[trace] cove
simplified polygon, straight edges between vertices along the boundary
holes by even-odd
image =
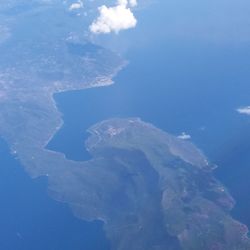
[[[250,78],[249,70],[244,66],[250,56],[245,52],[248,48],[244,46],[234,49],[230,47],[199,43],[168,42],[164,44],[151,44],[145,47],[132,49],[126,56],[129,60],[129,65],[114,78],[115,84],[111,86],[56,94],[55,98],[57,105],[63,116],[64,124],[47,147],[52,150],[63,152],[68,159],[79,161],[90,159],[90,155],[84,150],[84,142],[88,136],[87,129],[96,122],[114,117],[139,117],[144,121],[149,122],[166,131],[177,135],[184,131],[192,136],[192,140],[198,147],[202,149],[211,161],[220,166],[216,171],[217,178],[222,181],[237,201],[237,205],[233,211],[233,216],[250,226],[250,218],[249,214],[250,204],[245,202],[248,198],[249,182],[241,175],[250,176],[249,168],[250,160],[246,155],[250,146],[250,140],[246,139],[250,133],[250,127],[247,118],[241,116],[234,110],[239,106],[249,103],[250,86],[245,80]],[[235,160],[226,160],[232,153]]]

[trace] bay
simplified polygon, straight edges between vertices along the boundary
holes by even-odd
[[[79,161],[91,158],[84,148],[84,142],[88,136],[87,129],[96,122],[114,117],[139,117],[146,121],[151,123],[168,132],[178,135],[184,132],[191,135],[193,142],[204,151],[211,161],[219,166],[215,172],[219,180],[223,182],[230,191],[237,203],[232,215],[250,227],[248,194],[250,170],[249,171],[250,160],[248,154],[250,147],[250,120],[236,112],[236,108],[249,102],[250,85],[245,81],[250,77],[249,69],[245,66],[249,62],[248,47],[243,46],[235,48],[199,43],[182,44],[177,42],[166,42],[163,47],[150,44],[141,48],[132,49],[126,55],[130,62],[128,66],[120,72],[114,80],[116,84],[107,87],[61,93],[54,96],[59,109],[63,114],[64,125],[47,147],[64,153],[67,158]]]

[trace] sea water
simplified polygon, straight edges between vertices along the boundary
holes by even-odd
[[[167,42],[164,46],[151,45],[141,49],[132,50],[126,55],[130,62],[128,66],[120,72],[114,80],[115,84],[111,86],[57,94],[55,97],[59,110],[63,113],[64,125],[49,144],[48,148],[65,153],[67,158],[79,161],[91,158],[84,148],[84,142],[89,135],[86,131],[91,125],[104,119],[115,117],[139,117],[145,121],[173,134],[178,135],[184,132],[191,135],[192,141],[208,156],[209,160],[219,166],[215,172],[218,178],[227,186],[237,202],[232,214],[250,227],[250,217],[248,212],[250,208],[250,203],[248,198],[250,170],[250,121],[248,117],[239,114],[236,110],[239,106],[249,104],[250,86],[246,79],[250,79],[250,73],[245,64],[249,59],[249,55],[244,52],[249,48],[243,46],[234,50],[228,47],[224,47],[199,43],[189,44]]]
[[[19,163],[9,152],[7,144],[0,140],[0,153],[1,157],[0,178],[0,196],[1,200],[0,213],[0,249],[5,250],[91,250],[95,249],[100,250],[104,250],[109,249],[109,244],[105,237],[101,222],[96,222],[88,223],[74,217],[69,207],[61,203],[55,201],[48,197],[47,190],[47,183],[45,178],[41,178],[33,180],[25,173],[22,167]]]

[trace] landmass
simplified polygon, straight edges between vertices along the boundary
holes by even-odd
[[[190,142],[179,139],[137,118],[113,119],[100,122],[89,129],[90,135],[85,146],[92,156],[92,160],[80,162],[69,160],[61,153],[46,149],[47,144],[63,124],[62,115],[58,110],[53,97],[55,93],[109,85],[114,77],[125,64],[121,57],[110,51],[94,44],[80,35],[84,26],[79,20],[82,16],[69,14],[61,1],[18,1],[12,0],[0,5],[0,34],[3,34],[0,41],[0,135],[8,144],[14,156],[19,160],[26,171],[33,178],[41,176],[47,176],[49,193],[54,199],[68,204],[76,216],[87,221],[101,220],[112,249],[117,250],[169,250],[173,249],[194,250],[200,249],[241,250],[250,249],[247,227],[231,217],[230,212],[234,205],[234,201],[225,187],[213,177],[213,166],[199,149]]]

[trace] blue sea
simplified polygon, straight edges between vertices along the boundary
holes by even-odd
[[[221,27],[220,39],[210,41],[202,30],[208,28],[213,16],[209,16],[208,0],[203,7],[193,0],[186,3],[179,1],[164,3],[138,12],[138,27],[133,31],[125,32],[118,37],[102,38],[96,41],[120,52],[130,63],[115,77],[113,86],[57,94],[55,97],[58,107],[63,114],[64,124],[49,144],[48,148],[65,153],[67,158],[79,161],[90,158],[84,147],[84,142],[88,136],[87,128],[99,121],[114,117],[139,117],[168,132],[178,135],[184,132],[191,135],[193,141],[208,157],[210,161],[218,165],[215,174],[230,191],[237,203],[232,215],[250,227],[250,201],[249,197],[250,183],[250,118],[236,112],[237,107],[250,105],[250,44],[243,39],[239,29],[238,37],[228,37],[226,27],[223,35],[223,23],[217,23]],[[1,199],[0,218],[0,249],[7,250],[107,250],[109,246],[100,222],[88,223],[75,218],[68,207],[49,198],[46,190],[47,184],[45,178],[31,180],[16,160],[10,155],[6,144],[0,140],[1,161],[0,176],[0,195]],[[229,9],[234,7],[230,0]],[[221,1],[226,5],[229,1]]]
[[[232,213],[235,218],[250,226],[250,201],[249,197],[250,183],[250,117],[239,114],[236,109],[250,104],[250,73],[249,69],[250,63],[250,44],[227,41],[213,42],[196,38],[192,40],[172,38],[162,35],[157,27],[158,23],[147,23],[150,12],[144,18],[146,23],[137,28],[144,34],[144,40],[134,31],[130,32],[126,50],[123,54],[130,64],[115,77],[115,84],[109,87],[97,88],[80,91],[75,91],[54,95],[59,109],[63,112],[64,125],[49,144],[49,148],[65,153],[68,159],[85,160],[90,158],[84,147],[84,142],[88,136],[86,131],[89,126],[104,119],[115,117],[139,117],[170,133],[178,135],[184,132],[191,135],[193,141],[208,157],[210,161],[218,165],[214,175],[227,187],[236,201],[236,205]],[[156,40],[157,34],[162,39]],[[118,40],[114,45],[120,44]]]
[[[3,140],[0,140],[0,153],[1,157],[0,180],[0,195],[1,199],[0,216],[0,250],[84,250],[104,250],[109,249],[109,244],[105,236],[101,222],[96,222],[88,223],[75,218],[69,208],[63,204],[52,200],[47,193],[47,183],[45,178],[33,180],[24,172],[18,161],[13,158]]]

